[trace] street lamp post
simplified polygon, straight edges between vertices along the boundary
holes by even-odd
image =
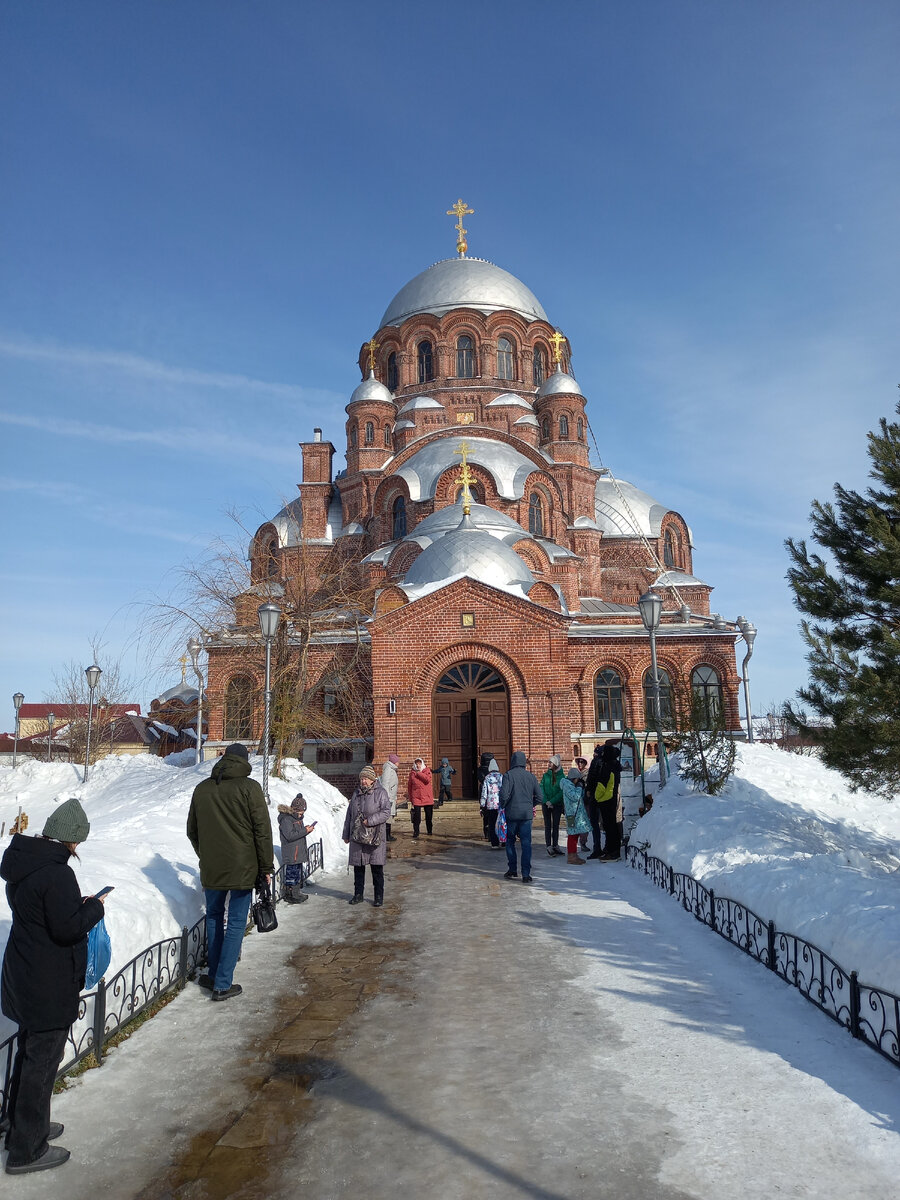
[[[20,729],[20,710],[21,706],[24,701],[24,693],[18,692],[13,695],[13,701],[15,709],[15,727],[14,738],[13,769],[17,767],[17,745]]]
[[[85,669],[89,692],[89,709],[83,782],[87,783],[89,772],[91,738],[94,701],[94,693],[102,671],[98,665],[94,664]]]
[[[48,756],[47,761],[52,763],[52,748],[53,728],[55,720],[55,715],[51,710],[48,714]]]
[[[187,647],[198,682],[198,700],[195,757],[195,765],[200,765],[203,760],[203,684],[204,684],[202,671],[199,665],[199,656],[204,646],[199,638],[194,636],[188,640]]]
[[[742,663],[742,678],[747,724],[747,735],[749,744],[754,742],[754,736],[751,709],[748,665],[753,652],[753,647],[757,632],[756,627],[748,620],[740,616],[736,619],[736,625],[740,630],[747,647],[747,652]]]
[[[666,777],[665,751],[661,732],[660,689],[656,650],[656,633],[659,626],[662,609],[662,598],[651,589],[640,597],[638,605],[643,623],[649,634],[651,653],[651,672],[654,716],[657,736],[660,788],[665,787]]]
[[[265,682],[264,705],[263,762],[263,786],[266,803],[270,805],[269,792],[269,773],[268,768],[270,729],[271,691],[271,648],[281,614],[279,607],[268,601],[258,608],[259,623],[265,646]]]

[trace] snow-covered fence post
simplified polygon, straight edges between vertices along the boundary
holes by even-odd
[[[183,926],[181,936],[179,957],[178,978],[182,984],[186,983],[187,979],[188,947],[188,930],[187,926]]]
[[[767,925],[767,965],[772,971],[777,971],[776,956],[776,931],[774,921],[770,920]]]
[[[96,992],[93,1019],[93,1044],[94,1054],[98,1066],[102,1063],[106,1010],[106,987],[105,978],[99,981]]]
[[[860,1036],[860,991],[858,981],[858,973],[851,970],[849,978],[850,1000],[850,1031],[852,1036],[858,1039]]]

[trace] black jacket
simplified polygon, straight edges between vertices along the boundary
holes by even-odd
[[[68,1028],[77,1018],[80,992],[84,985],[87,960],[87,933],[104,916],[104,904],[92,896],[83,902],[76,876],[68,864],[69,850],[61,842],[15,834],[0,863],[0,876],[7,882],[6,894],[14,918],[3,961],[0,1000],[3,1014],[28,1031]]]

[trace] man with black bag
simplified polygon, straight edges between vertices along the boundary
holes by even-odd
[[[200,874],[206,902],[208,973],[199,977],[200,986],[212,992],[212,1001],[222,1001],[242,993],[241,986],[232,982],[246,926],[254,886],[263,879],[267,885],[274,868],[274,856],[271,823],[260,783],[249,778],[251,771],[247,748],[240,744],[229,745],[214,766],[210,777],[194,789],[187,821],[187,834],[200,861]]]

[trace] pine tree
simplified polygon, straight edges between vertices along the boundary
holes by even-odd
[[[840,771],[851,784],[890,796],[900,791],[900,424],[882,418],[878,430],[867,435],[873,485],[863,494],[834,485],[834,503],[813,502],[811,513],[812,539],[825,554],[810,553],[804,540],[787,539],[786,545],[793,564],[787,574],[798,609],[809,618],[800,625],[809,649],[810,682],[797,693],[820,720],[812,724],[804,711],[785,705],[785,715],[820,743],[823,762]]]

